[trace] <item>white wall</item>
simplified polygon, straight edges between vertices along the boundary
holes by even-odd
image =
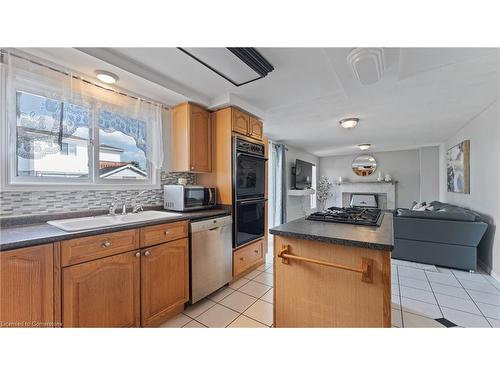
[[[454,136],[447,141],[440,149],[441,168],[440,179],[440,200],[476,211],[484,216],[485,220],[489,222],[490,226],[478,248],[478,257],[480,262],[488,271],[492,270],[496,277],[500,277],[500,241],[498,232],[495,239],[496,227],[500,221],[500,171],[498,166],[500,159],[500,106],[498,100],[490,106],[472,120]],[[470,194],[464,194],[447,192],[446,175],[446,150],[466,139],[470,139]]]
[[[321,160],[318,157],[300,149],[289,146],[287,146],[286,156],[287,190],[292,188],[292,176],[291,172],[292,168],[295,164],[295,160],[298,159],[306,161],[315,164],[318,169]],[[300,197],[287,195],[287,221],[291,221],[303,217],[304,213],[308,214],[312,211],[316,211],[310,209],[310,196]]]
[[[378,152],[369,153],[374,156],[377,162],[377,169],[372,176],[364,177],[360,177],[354,174],[351,167],[352,160],[361,153],[350,155],[324,157],[320,158],[320,167],[318,176],[326,176],[332,180],[337,180],[340,175],[344,180],[355,181],[364,181],[375,180],[380,170],[383,175],[390,174],[393,180],[398,181],[396,188],[396,206],[408,208],[412,202],[420,200],[420,163],[419,150],[405,150],[403,151]],[[435,164],[438,164],[438,152],[436,156]],[[333,203],[331,199],[326,205]]]
[[[440,175],[439,171],[440,165],[439,161],[440,149],[437,145],[430,147],[424,147],[419,149],[420,167],[420,201],[430,202],[435,200],[439,200],[440,192]]]

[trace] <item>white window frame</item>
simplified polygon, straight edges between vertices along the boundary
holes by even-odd
[[[0,90],[1,94],[0,109],[1,114],[0,121],[1,130],[0,135],[0,146],[1,166],[0,180],[2,190],[7,191],[27,190],[32,191],[46,191],[50,190],[65,191],[78,189],[91,190],[125,190],[160,189],[160,169],[155,170],[151,162],[147,161],[148,180],[122,180],[100,179],[99,174],[98,164],[99,160],[99,141],[98,112],[90,108],[89,141],[88,149],[89,171],[89,178],[70,178],[17,176],[17,128],[17,121],[10,125],[8,119],[10,110],[16,112],[16,91],[22,91],[47,97],[43,90],[49,89],[55,91],[53,87],[38,82],[34,83],[22,84],[17,81],[7,93],[6,80],[6,68],[3,63],[0,67]],[[7,95],[11,95],[12,100],[7,101]],[[77,101],[73,104],[87,106]],[[14,108],[8,108],[9,101]]]
[[[316,193],[317,183],[317,168],[315,164],[313,164],[312,167],[312,174],[311,172],[312,182],[311,187],[314,191],[314,193],[310,195],[310,209],[316,209],[317,205],[317,197]]]

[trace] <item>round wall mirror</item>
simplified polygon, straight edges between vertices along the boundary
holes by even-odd
[[[359,176],[370,176],[376,170],[377,164],[375,158],[371,155],[359,155],[353,160],[352,165],[352,169],[355,174]]]

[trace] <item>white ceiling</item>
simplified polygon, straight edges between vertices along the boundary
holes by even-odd
[[[386,71],[380,82],[365,87],[352,77],[346,58],[352,48],[262,48],[258,49],[275,68],[267,77],[241,87],[234,86],[176,48],[118,48],[92,49],[44,49],[62,59],[67,50],[72,64],[84,73],[91,73],[96,69],[111,69],[121,77],[119,84],[128,89],[170,104],[176,104],[187,99],[214,107],[230,101],[264,118],[266,136],[296,146],[319,156],[354,153],[358,151],[355,144],[371,142],[373,151],[403,149],[443,142],[492,103],[500,98],[500,49],[472,48],[384,48]],[[337,122],[344,117],[360,117],[358,128],[348,130],[342,129]]]

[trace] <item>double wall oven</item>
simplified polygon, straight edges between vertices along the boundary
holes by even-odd
[[[237,136],[233,136],[233,178],[234,210],[234,248],[256,239],[263,237],[265,233],[265,164],[267,160],[265,156],[265,146],[260,143],[251,142]]]

